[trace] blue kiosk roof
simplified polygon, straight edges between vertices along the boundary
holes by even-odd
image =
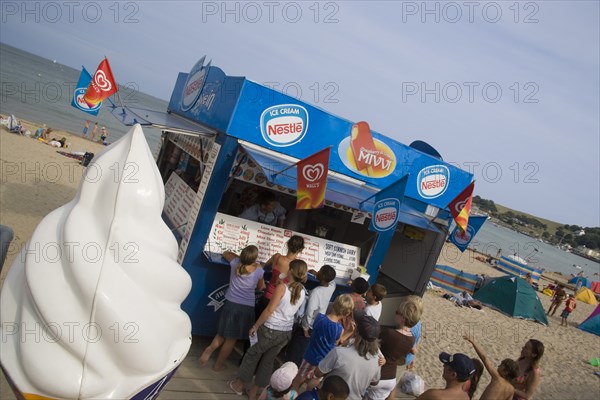
[[[188,74],[180,72],[170,101],[167,116],[131,110],[131,116],[120,115],[124,123],[135,118],[160,127],[171,123],[182,131],[194,131],[203,134],[218,132],[237,138],[254,160],[260,165],[276,184],[292,188],[296,186],[296,173],[294,168],[275,176],[271,175],[308,156],[330,146],[329,176],[326,199],[358,209],[370,211],[374,201],[363,201],[408,174],[404,204],[407,214],[423,217],[426,206],[432,206],[443,210],[472,181],[472,174],[443,161],[438,153],[427,154],[369,129],[365,122],[355,123],[331,114],[321,109],[244,78],[228,76],[218,67],[203,64],[203,57]],[[437,218],[448,218],[449,214],[442,211]],[[415,220],[411,224],[419,226],[424,224]],[[121,111],[115,111],[118,119]],[[424,218],[430,226],[429,219]]]

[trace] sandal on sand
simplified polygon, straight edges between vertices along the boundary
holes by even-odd
[[[237,395],[239,396],[243,395],[243,391],[237,391],[233,386],[233,382],[234,384],[235,380],[230,380],[229,382],[228,380],[228,385],[231,390]]]

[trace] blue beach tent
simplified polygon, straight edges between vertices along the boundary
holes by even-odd
[[[591,287],[591,283],[587,278],[583,277],[577,277],[577,276],[572,278],[567,282],[576,285],[577,285],[577,282],[580,281],[582,282],[582,287],[592,288]]]
[[[537,321],[547,326],[548,324],[545,311],[536,292],[524,279],[514,276],[508,275],[494,279],[477,291],[473,296],[476,300],[509,316]]]
[[[600,303],[587,319],[578,326],[579,329],[595,334],[600,336]]]

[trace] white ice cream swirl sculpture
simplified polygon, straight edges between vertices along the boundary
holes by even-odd
[[[189,318],[179,307],[191,289],[191,278],[176,261],[178,246],[175,238],[161,217],[164,203],[164,185],[140,126],[136,125],[122,138],[111,145],[88,166],[74,199],[46,216],[36,228],[32,237],[13,263],[2,288],[0,311],[1,328],[0,363],[19,399],[154,399],[188,353],[191,342],[191,326]]]

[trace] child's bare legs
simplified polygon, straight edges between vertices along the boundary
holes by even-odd
[[[224,363],[227,359],[231,353],[238,339],[230,338],[226,338],[223,343],[216,361],[212,369],[217,372],[219,372],[225,369]],[[206,361],[208,361],[209,355]]]
[[[216,335],[211,343],[204,351],[201,356],[199,361],[200,361],[201,366],[205,366],[210,358],[213,352],[221,346],[224,342],[224,338],[220,335]]]

